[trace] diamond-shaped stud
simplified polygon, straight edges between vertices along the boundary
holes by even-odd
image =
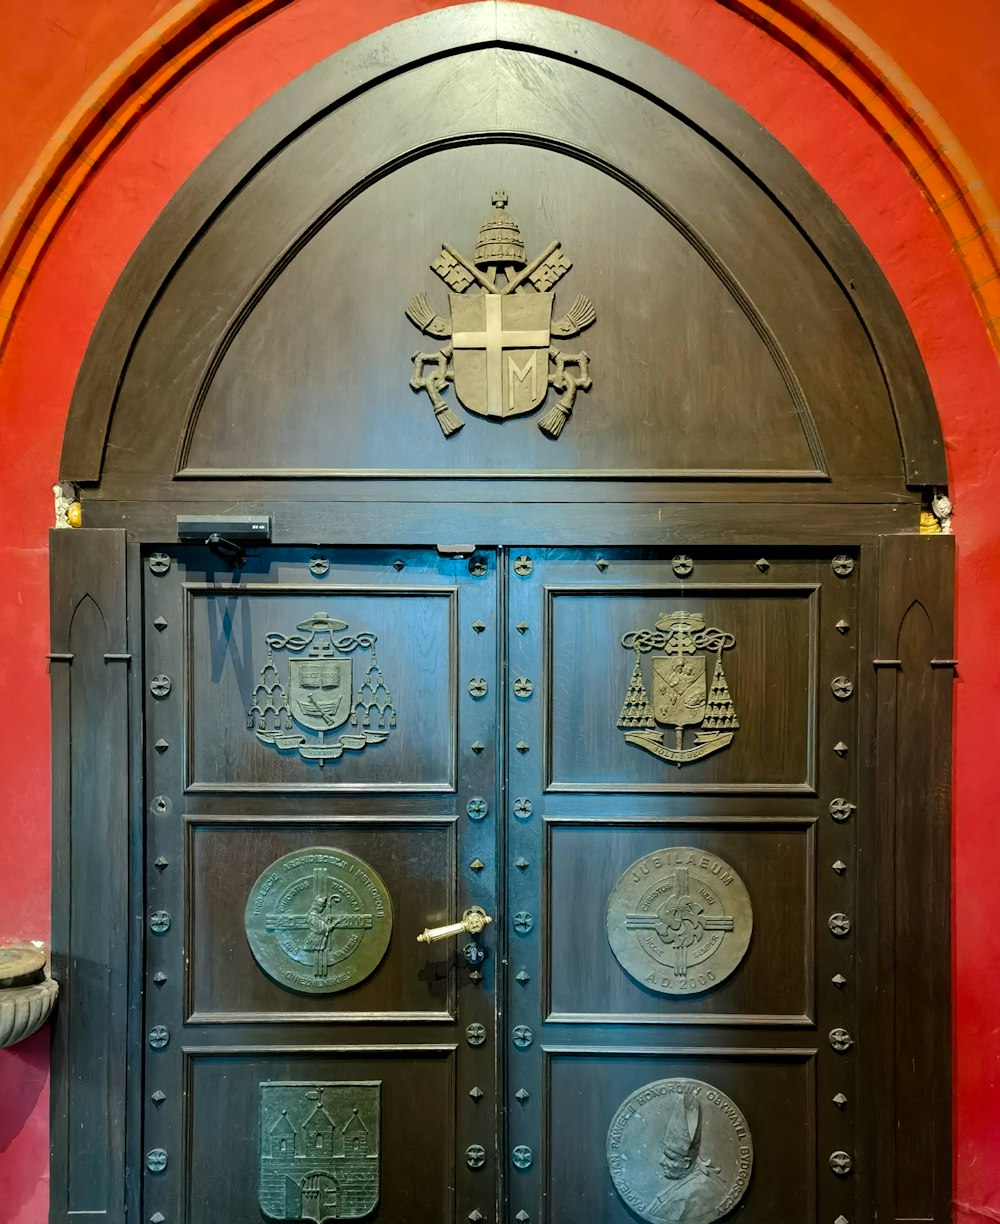
[[[841,1214],[836,1219],[833,1224],[850,1224],[847,1218]]]
[[[405,562],[401,559],[396,559],[392,564],[394,569],[398,572],[402,571],[403,568],[405,568]]]
[[[169,742],[162,738],[155,742],[154,746],[157,751],[162,754],[169,748]]]
[[[481,741],[477,740],[471,746],[471,750],[477,755],[481,754],[485,749],[486,745]]]
[[[516,976],[516,980],[523,985],[527,983],[530,979],[528,974],[522,969]]]
[[[477,984],[483,980],[483,973],[477,969],[470,972],[469,975],[470,980]]]
[[[485,865],[481,859],[477,858],[470,864],[471,869],[477,872],[483,871]]]
[[[473,1222],[473,1224],[479,1224],[484,1218],[483,1214],[478,1209],[474,1209],[467,1217],[469,1221]]]
[[[166,1098],[164,1093],[160,1090],[156,1090],[151,1095],[151,1100],[158,1105],[162,1103]]]
[[[529,627],[528,623],[523,620],[517,624],[516,628],[518,632],[522,635],[528,631]]]
[[[754,564],[757,569],[762,573],[767,572],[770,568],[770,563],[765,557],[760,557]]]
[[[520,1210],[515,1217],[515,1220],[520,1224],[529,1224],[530,1217],[526,1211]]]
[[[157,1211],[150,1216],[150,1224],[165,1224],[166,1218],[162,1212]]]
[[[162,616],[156,617],[152,623],[157,630],[162,632],[168,625],[167,619]]]
[[[525,859],[523,857],[519,857],[515,862],[515,866],[520,870],[525,870],[529,866],[529,862]]]
[[[157,971],[153,976],[153,982],[158,986],[160,986],[166,982],[167,978],[166,974],[161,971]]]
[[[833,1102],[838,1108],[843,1109],[847,1103],[847,1098],[841,1091],[832,1098]]]
[[[529,1099],[530,1094],[526,1089],[522,1088],[515,1093],[516,1098],[519,1102],[523,1103]]]
[[[607,570],[609,563],[604,557],[598,557],[595,562],[596,566],[602,573]]]
[[[836,622],[835,627],[838,632],[842,634],[846,634],[850,627],[849,622],[842,618]]]
[[[846,985],[847,979],[842,974],[838,973],[831,980],[834,985],[839,989],[841,989]]]
[[[526,753],[529,749],[529,744],[523,740],[518,742],[515,746],[518,752],[522,754]]]
[[[160,856],[154,861],[154,865],[158,870],[163,871],[168,865],[168,860],[162,856]]]
[[[848,750],[848,746],[844,741],[840,741],[834,745],[834,752],[842,758],[847,756]]]
[[[847,869],[847,865],[842,860],[838,860],[832,865],[832,869],[838,874],[843,875]]]
[[[474,1086],[469,1092],[469,1096],[475,1101],[480,1101],[484,1095],[483,1091],[478,1086]]]
[[[478,634],[484,632],[486,627],[485,623],[478,619],[472,622],[472,629]]]

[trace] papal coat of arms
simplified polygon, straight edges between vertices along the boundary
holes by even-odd
[[[451,339],[439,352],[416,352],[410,387],[428,393],[438,423],[447,438],[462,428],[464,423],[449,407],[442,394],[451,381],[457,397],[468,410],[496,421],[533,412],[544,403],[550,386],[563,393],[558,401],[537,423],[545,436],[558,438],[574,407],[577,392],[591,387],[588,353],[564,354],[552,344],[552,337],[573,337],[596,320],[595,306],[587,296],[579,293],[568,313],[553,321],[554,285],[573,267],[556,240],[529,262],[518,225],[507,211],[507,194],[500,191],[493,194],[494,212],[481,228],[472,261],[446,242],[430,267],[449,287],[450,320],[434,313],[423,293],[410,299],[405,313],[414,325],[430,336]]]
[[[634,652],[635,662],[617,726],[626,732],[625,740],[679,767],[729,745],[740,726],[722,664],[722,652],[735,646],[735,635],[705,625],[703,614],[685,611],[662,613],[654,630],[632,630],[623,635],[621,645]],[[651,656],[652,702],[649,697],[642,659],[656,649],[665,653]],[[685,728],[695,729],[692,746],[684,748]],[[657,726],[673,729],[672,744],[657,730]],[[714,654],[714,663],[710,682],[707,668]]]
[[[271,1081],[260,1084],[259,1205],[267,1218],[282,1221],[311,1221],[315,1224],[366,1217],[375,1209],[380,1196],[380,1081],[326,1082]]]
[[[385,742],[396,723],[396,710],[376,656],[376,634],[369,632],[345,633],[347,623],[318,613],[297,625],[298,634],[267,633],[265,637],[267,655],[255,688],[246,723],[261,742],[283,751],[297,751],[301,758],[323,764],[341,757],[345,750],[361,751],[370,745]],[[368,654],[368,663],[356,689],[352,655],[360,650]],[[288,651],[286,676],[282,677],[277,654]]]

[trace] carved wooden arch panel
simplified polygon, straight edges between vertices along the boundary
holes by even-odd
[[[767,500],[893,501],[913,486],[945,483],[940,435],[930,392],[903,315],[875,264],[835,208],[798,165],[741,111],[681,67],[611,31],[543,10],[474,5],[417,19],[347,50],[294,83],[243,124],[191,179],[140,247],[98,326],[77,387],[63,455],[63,478],[100,486],[95,496],[204,497],[219,479],[260,479],[290,496],[340,485],[344,498],[370,480],[402,499],[514,496],[518,481],[530,480],[536,496],[588,500],[595,479],[614,485],[616,499],[737,497],[763,485]],[[498,325],[535,338],[507,370],[492,410],[485,404],[488,357],[449,342],[487,325],[461,320],[482,307],[480,285],[430,268],[443,249],[472,269],[479,225],[499,215],[515,219],[528,263],[558,242],[547,273],[496,304]],[[413,353],[444,350],[446,364],[412,367]],[[404,311],[425,294],[429,332]],[[435,397],[410,388],[447,371]],[[477,270],[507,284],[497,262]],[[508,196],[499,214],[491,198],[498,187]],[[518,323],[509,306],[542,319]],[[547,430],[558,405],[574,409]]]

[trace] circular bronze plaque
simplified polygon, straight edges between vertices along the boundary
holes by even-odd
[[[246,905],[245,923],[248,942],[258,964],[271,978],[288,989],[314,994],[332,993],[349,988],[369,976],[382,960],[389,942],[392,924],[391,902],[383,881],[366,862],[346,852],[323,847],[315,847],[284,855],[269,866],[253,885]]]
[[[690,995],[713,988],[730,975],[740,963],[749,945],[753,924],[750,898],[744,884],[733,868],[713,854],[691,847],[667,847],[651,853],[633,863],[618,880],[608,900],[606,923],[609,943],[621,966],[637,981],[651,989],[668,995]]]
[[[625,1098],[614,1117],[607,1136],[607,1156],[610,1173],[618,1194],[635,1213],[652,1224],[710,1224],[727,1214],[740,1201],[748,1186],[753,1164],[753,1146],[746,1120],[732,1100],[715,1087],[696,1079],[672,1078],[651,1082]]]

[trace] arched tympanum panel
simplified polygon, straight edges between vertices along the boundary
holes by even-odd
[[[290,496],[302,481],[405,480],[405,498],[440,498],[442,487],[414,484],[414,478],[445,479],[456,497],[492,497],[496,480],[560,481],[561,497],[589,498],[584,481],[608,480],[626,500],[654,481],[667,499],[692,479],[745,498],[748,485],[772,484],[775,499],[892,500],[912,484],[944,482],[933,407],[905,321],[865,248],[811,181],[754,123],[688,72],[604,31],[601,56],[564,55],[565,37],[526,39],[510,5],[513,38],[450,37],[442,16],[420,20],[414,55],[345,92],[340,65],[318,67],[249,119],[193,179],[139,251],[98,328],[79,385],[64,458],[65,477],[100,482],[102,498],[135,488],[176,499],[218,478],[281,481]],[[490,219],[517,223],[524,257],[475,259],[478,227]],[[568,27],[592,40],[592,26],[532,10],[533,31]],[[105,434],[104,455],[74,422],[86,416]],[[473,27],[493,18],[474,5],[465,14]]]

